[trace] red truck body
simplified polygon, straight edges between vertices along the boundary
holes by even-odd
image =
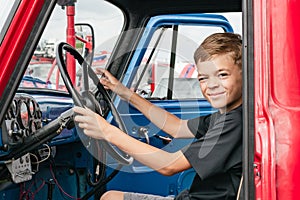
[[[255,130],[256,144],[255,148],[258,165],[261,171],[261,178],[259,178],[256,190],[257,192],[257,198],[266,199],[300,199],[299,186],[299,167],[300,163],[298,159],[300,151],[299,147],[300,137],[299,139],[300,99],[300,67],[299,69],[300,58],[299,38],[300,31],[299,26],[299,17],[298,12],[300,5],[299,1],[266,0],[268,1],[257,1],[253,2],[254,42],[254,78]]]

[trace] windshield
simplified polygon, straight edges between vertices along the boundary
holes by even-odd
[[[10,23],[11,23],[12,18],[18,6],[19,2],[19,0],[14,0],[16,1],[11,0],[11,1],[4,0],[0,0],[0,43],[1,45],[4,36]]]
[[[104,68],[121,31],[124,21],[122,12],[114,6],[102,0],[87,0],[83,1],[77,1],[72,8],[75,11],[71,17],[67,6],[57,5],[54,10],[39,42],[29,65],[23,77],[20,87],[27,87],[25,88],[37,87],[46,88],[54,90],[66,90],[56,63],[56,47],[61,42],[68,42],[70,38],[74,38],[76,51],[77,49],[83,57],[88,58],[86,51],[91,52],[90,44],[89,42],[94,35],[94,41],[92,41],[94,48],[91,64],[93,69],[99,67]],[[81,71],[81,67],[77,62],[74,66],[76,73],[76,86],[80,85]],[[72,20],[74,20],[74,25],[72,25]],[[87,25],[77,25],[79,24],[89,24]],[[74,35],[70,31],[74,30]]]

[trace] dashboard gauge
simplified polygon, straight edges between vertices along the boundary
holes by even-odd
[[[10,130],[10,134],[14,133],[12,132],[18,132],[16,131],[20,130],[19,124],[17,122],[13,120],[11,124]]]
[[[31,101],[30,99],[29,104],[29,110],[31,118],[32,117],[36,117],[34,116],[35,112],[35,105],[32,99]]]
[[[42,113],[38,108],[35,112],[35,114],[37,119],[41,119],[42,117]]]
[[[36,132],[37,128],[37,124],[33,121],[30,121],[30,130],[31,134]]]
[[[12,119],[12,115],[10,109],[5,116],[5,120],[11,120]]]
[[[10,107],[6,115],[6,120],[11,120],[15,118],[16,118],[17,114],[17,101],[15,100],[13,100],[11,105],[10,106]]]
[[[30,134],[29,128],[28,130],[27,128],[23,130],[24,134],[24,136],[28,137]]]
[[[13,101],[10,108],[10,113],[12,118],[16,118],[18,111],[17,102],[18,101],[14,100]]]
[[[23,128],[27,128],[29,124],[29,120],[30,116],[29,117],[29,112],[28,103],[27,105],[25,101],[20,101],[20,105],[19,103],[20,109],[20,116],[21,120],[20,121],[23,127]]]
[[[14,120],[12,123],[12,128],[10,128],[14,131],[18,131],[20,129],[18,123],[17,124]]]
[[[24,137],[23,133],[24,133],[22,129],[20,129],[20,126],[17,121],[12,121],[11,126],[11,131],[10,129],[9,134],[11,138],[14,142],[18,142],[19,141]]]

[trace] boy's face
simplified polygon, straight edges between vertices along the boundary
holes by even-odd
[[[227,54],[223,55],[218,55],[214,56],[211,60],[197,63],[198,73],[198,79],[200,83],[200,87],[205,98],[210,102],[213,107],[218,109],[222,113],[228,112],[242,104],[242,70],[236,65],[231,57]]]

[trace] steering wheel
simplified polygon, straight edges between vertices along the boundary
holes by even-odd
[[[57,64],[60,70],[62,78],[65,84],[67,89],[71,95],[75,105],[82,107],[87,107],[101,115],[102,113],[100,105],[93,94],[89,89],[88,77],[90,77],[96,86],[98,91],[102,94],[105,100],[109,103],[113,116],[115,120],[118,124],[120,129],[126,133],[125,127],[123,122],[120,116],[109,95],[103,86],[100,82],[99,79],[93,70],[90,68],[81,55],[77,50],[67,43],[61,42],[57,47],[56,52]],[[71,54],[78,62],[82,66],[83,76],[83,89],[80,95],[73,85],[69,75],[67,71],[66,65],[64,59],[63,50]],[[125,165],[129,165],[133,163],[133,158],[116,147],[114,147],[108,142],[104,140],[101,140],[103,146],[110,155],[117,161],[121,164]]]

